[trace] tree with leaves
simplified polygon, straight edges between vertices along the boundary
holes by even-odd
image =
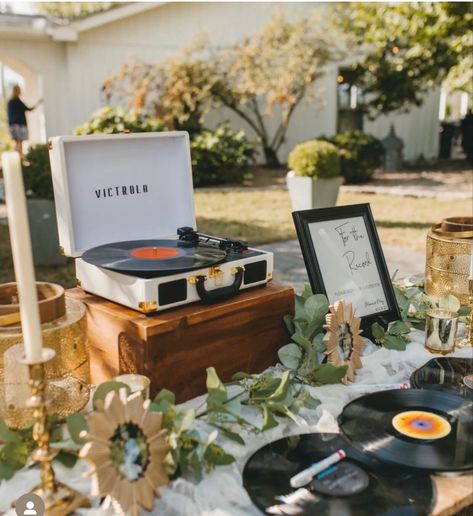
[[[336,9],[336,19],[339,26],[349,38],[349,46],[359,46],[361,58],[353,65],[357,83],[364,91],[366,98],[366,107],[372,115],[400,109],[406,111],[413,105],[421,105],[425,94],[435,86],[447,81],[450,90],[461,90],[473,93],[473,12],[471,3],[447,2],[401,2],[376,4],[358,3]]]
[[[42,2],[37,4],[37,8],[40,13],[46,14],[63,21],[71,21],[84,18],[93,14],[109,10],[112,8],[123,4],[123,2]]]
[[[186,49],[179,55],[159,64],[153,64],[136,62],[125,64],[119,72],[113,75],[104,83],[103,90],[107,102],[115,104],[127,103],[136,109],[152,110],[170,128],[196,129],[202,124],[205,114],[215,107],[227,107],[251,127],[259,138],[268,165],[279,165],[277,153],[284,141],[292,115],[304,98],[311,98],[315,95],[314,82],[325,74],[325,66],[336,54],[334,43],[318,19],[311,17],[292,22],[288,21],[282,13],[277,13],[270,22],[258,32],[227,48],[215,49],[204,40]]]

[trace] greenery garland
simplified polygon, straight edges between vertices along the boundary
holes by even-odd
[[[284,320],[292,341],[279,349],[278,356],[285,369],[282,373],[277,370],[269,370],[262,374],[235,373],[232,383],[224,385],[213,367],[207,369],[207,395],[201,406],[197,409],[176,406],[175,395],[167,389],[162,389],[152,401],[151,410],[163,413],[163,424],[167,429],[172,450],[169,456],[168,467],[171,478],[192,475],[196,481],[200,480],[204,471],[208,471],[217,466],[231,464],[236,459],[215,442],[219,435],[241,445],[246,445],[240,430],[258,434],[269,430],[279,425],[279,418],[289,418],[297,423],[297,415],[302,408],[313,410],[321,403],[304,387],[337,383],[345,376],[347,367],[338,367],[321,362],[325,348],[323,341],[325,317],[330,306],[325,295],[313,294],[309,286],[305,285],[303,292],[295,297],[295,315],[285,315]],[[423,328],[426,310],[437,307],[458,311],[461,318],[468,314],[468,308],[461,308],[458,300],[453,295],[440,299],[425,295],[422,279],[395,284],[395,292],[403,320],[392,323],[387,330],[375,322],[372,326],[372,332],[376,343],[389,349],[404,350],[410,341],[409,336],[412,327]],[[17,431],[10,430],[0,417],[0,479],[10,479],[19,470],[28,464],[29,457],[36,444],[32,436],[32,423]],[[85,442],[81,435],[87,427],[85,416],[79,413],[68,416],[65,427],[56,415],[50,417],[52,429],[52,446],[60,450],[55,460],[68,467],[73,467],[77,460],[78,451]],[[94,408],[98,400],[103,400],[109,391],[130,388],[121,382],[110,381],[99,385],[95,391],[92,401]],[[252,407],[260,413],[262,425],[256,426],[244,418],[241,412],[242,406]],[[206,439],[200,434],[195,423],[200,420],[215,428]]]

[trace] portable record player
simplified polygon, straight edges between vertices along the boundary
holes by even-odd
[[[273,253],[250,248],[243,242],[196,233],[189,138],[186,132],[134,133],[132,134],[54,137],[49,143],[60,242],[64,255],[76,258],[76,274],[78,283],[84,290],[144,313],[150,313],[198,301],[214,302],[229,298],[240,290],[267,283],[272,277]]]

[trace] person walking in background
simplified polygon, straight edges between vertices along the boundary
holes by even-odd
[[[21,90],[19,86],[15,85],[12,90],[12,94],[8,102],[7,107],[8,119],[10,134],[15,143],[15,150],[22,156],[22,147],[23,141],[28,139],[28,132],[26,116],[25,115],[26,111],[32,111],[42,102],[42,98],[32,107],[26,106],[20,98]]]

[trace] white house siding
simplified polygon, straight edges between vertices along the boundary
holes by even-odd
[[[77,42],[58,42],[40,43],[11,41],[8,49],[4,51],[4,36],[0,34],[0,60],[4,54],[20,57],[41,73],[44,79],[46,130],[48,136],[70,133],[74,127],[90,118],[91,113],[101,106],[100,89],[105,79],[125,62],[135,58],[151,62],[158,62],[175,54],[196,35],[203,32],[207,33],[212,44],[217,47],[229,45],[242,37],[259,29],[266,24],[276,9],[283,9],[291,18],[324,9],[324,4],[304,3],[279,4],[271,3],[168,3],[129,17],[79,33]],[[327,73],[318,83],[319,99],[305,101],[295,112],[284,144],[280,152],[280,159],[285,160],[289,151],[297,143],[323,134],[330,135],[336,132],[337,114],[336,81],[337,65],[331,65]],[[365,129],[382,138],[387,133],[392,120],[395,124],[397,132],[406,142],[405,158],[414,159],[422,153],[427,158],[437,156],[438,112],[438,96],[434,96],[421,108],[417,108],[407,115],[392,115],[365,124]],[[234,128],[244,127],[252,135],[245,123],[225,109],[208,115],[208,125],[213,125],[219,121],[230,119]]]

